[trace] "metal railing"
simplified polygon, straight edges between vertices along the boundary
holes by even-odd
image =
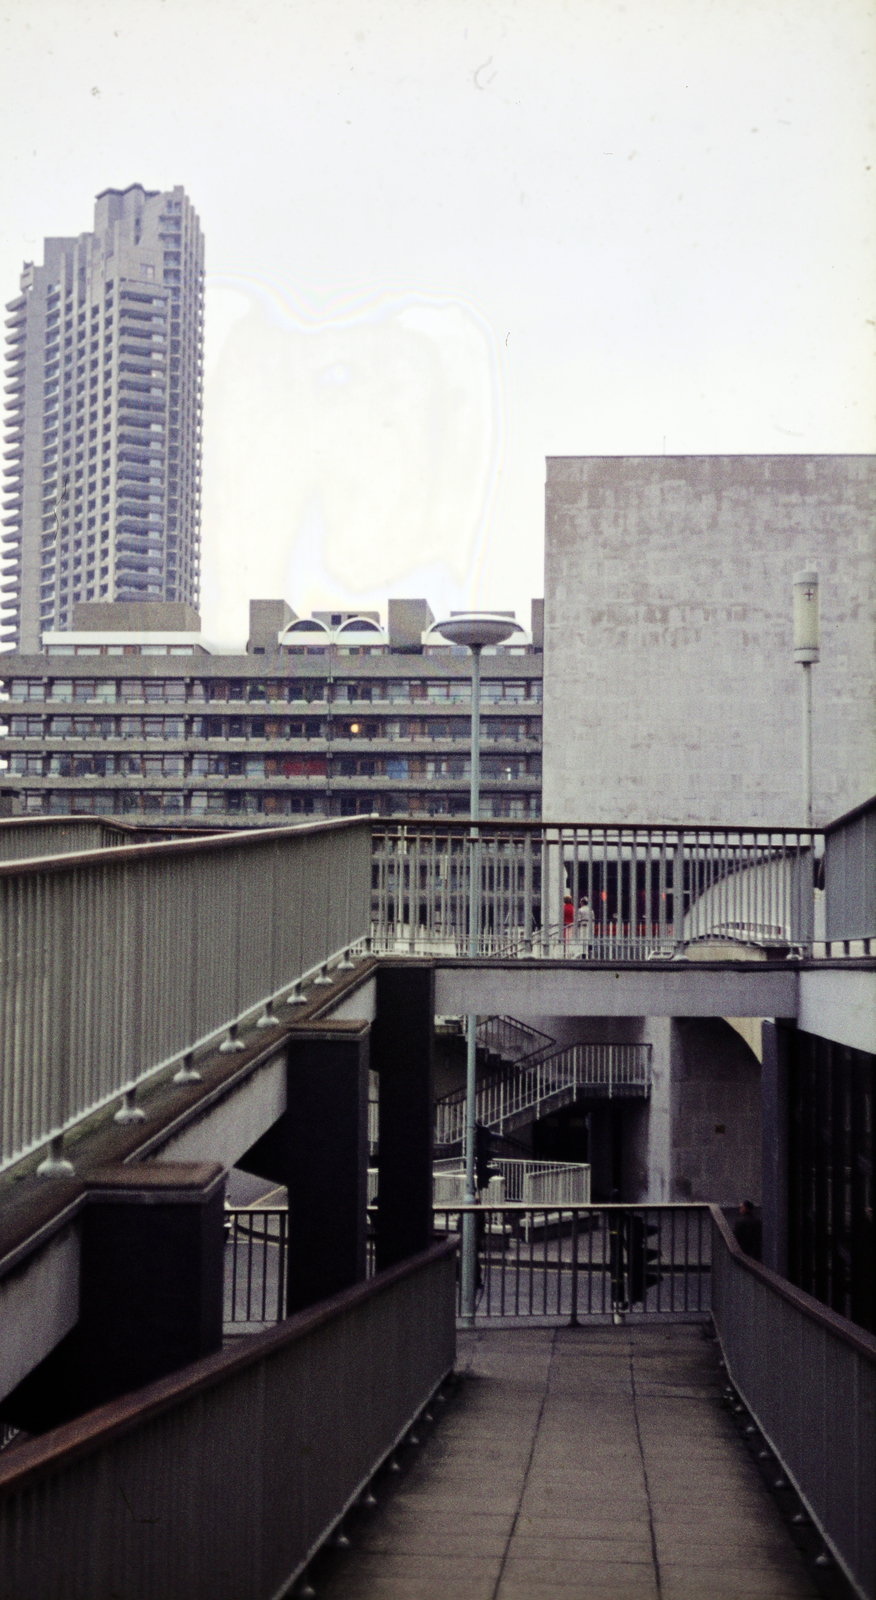
[[[46,1596],[123,1594],[129,1600],[161,1596],[233,1596],[235,1600],[267,1600],[285,1594],[418,1417],[454,1364],[454,1247],[445,1242],[324,1303],[55,1430],[0,1454],[0,1589],[17,1600],[46,1600]]]
[[[477,1024],[476,1035],[477,1043],[492,1053],[500,1056],[509,1061],[516,1062],[540,1049],[548,1049],[557,1045],[554,1038],[514,1018],[503,1016],[492,1016],[481,1019]]]
[[[486,1204],[491,1205],[518,1202],[529,1205],[585,1205],[590,1203],[590,1166],[585,1164],[491,1157],[490,1164],[492,1174],[486,1193]],[[437,1159],[433,1164],[433,1192],[435,1205],[463,1204],[465,1185],[464,1160],[461,1156]]]
[[[472,1208],[477,1216],[478,1264],[477,1322],[494,1319],[578,1323],[588,1317],[707,1316],[711,1302],[711,1235],[709,1207],[696,1205],[565,1207],[486,1204]],[[435,1207],[436,1232],[457,1232],[465,1207]]]
[[[480,822],[478,948],[481,955],[637,961],[680,953],[686,943],[705,938],[732,938],[772,948],[811,948],[814,916],[814,860],[823,849],[823,835],[807,829]],[[414,820],[375,825],[372,877],[373,946],[380,951],[462,956],[467,953],[470,877],[469,822],[441,823]]]
[[[458,1195],[434,1206],[435,1236],[457,1235],[465,1210],[473,1210],[477,1218],[478,1284],[477,1318],[578,1321],[595,1316],[705,1315],[710,1309],[711,1230],[707,1205],[599,1206],[573,1201],[565,1203],[549,1192],[529,1203],[495,1202],[492,1196],[473,1208],[465,1208],[461,1184]],[[286,1232],[281,1233],[276,1211],[264,1232],[260,1223],[251,1228],[252,1211],[230,1212],[241,1223],[229,1237],[226,1260],[226,1330],[247,1332],[260,1323],[281,1320],[285,1278]],[[373,1272],[373,1229],[377,1212],[369,1206],[368,1271]],[[563,1175],[545,1170],[542,1180],[546,1188],[568,1181]],[[574,1168],[572,1180],[589,1189],[589,1168]],[[459,1183],[457,1175],[435,1173],[441,1187]],[[531,1164],[549,1169],[560,1164]]]
[[[876,799],[872,799],[825,828],[825,879],[830,891],[826,896],[826,916],[825,937],[829,944],[876,939]]]
[[[246,1331],[245,1325],[282,1321],[286,1315],[286,1285],[288,1262],[288,1207],[236,1208],[226,1206],[225,1223],[226,1228],[223,1323],[227,1330]]]
[[[651,1045],[642,1043],[595,1044],[580,1043],[538,1052],[508,1068],[500,1068],[484,1076],[478,1083],[475,1105],[475,1119],[491,1130],[505,1133],[575,1099],[579,1089],[611,1098],[615,1096],[646,1096],[650,1092],[651,1070]],[[465,1088],[460,1088],[441,1098],[435,1105],[435,1139],[439,1145],[454,1145],[464,1138],[466,1106]]]
[[[858,1595],[874,1600],[876,1589],[876,1339],[746,1255],[739,1248],[718,1208],[713,1208],[713,1314],[730,1379],[776,1459],[776,1465],[793,1486]]]
[[[137,1085],[176,1063],[187,1072],[195,1053],[226,1038],[246,1018],[260,1012],[274,1022],[271,1007],[302,981],[368,937],[370,822],[364,819],[100,850],[0,865],[0,1170],[51,1140],[56,1162],[63,1133],[100,1107],[125,1095],[120,1121],[142,1115],[130,1102]]]
[[[124,827],[98,817],[56,818],[3,818],[0,822],[0,860],[7,861],[117,847],[132,842],[131,832]]]

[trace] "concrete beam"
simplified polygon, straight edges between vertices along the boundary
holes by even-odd
[[[228,1170],[287,1110],[286,1038],[277,1055],[219,1098],[213,1099],[206,1097],[202,1109],[197,1106],[189,1112],[185,1125],[176,1133],[172,1128],[166,1138],[156,1142],[149,1155],[160,1153],[161,1160],[192,1162],[216,1160]]]
[[[78,1217],[47,1240],[0,1281],[0,1326],[4,1330],[0,1346],[0,1399],[11,1393],[27,1374],[53,1350],[78,1322],[80,1303],[80,1272],[81,1222]],[[81,1199],[76,1210],[81,1210]]]
[[[515,1016],[576,1016],[793,1017],[797,1016],[799,973],[795,965],[758,962],[644,964],[638,968],[555,962],[524,961],[504,962],[481,959],[471,964],[464,961],[436,962],[436,1010],[438,1014],[505,1014]]]
[[[876,1055],[876,967],[861,968],[847,964],[821,967],[813,966],[801,971],[798,1025],[801,1030],[852,1048]]]

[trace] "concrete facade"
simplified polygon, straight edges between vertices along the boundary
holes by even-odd
[[[33,652],[44,630],[70,627],[73,603],[103,600],[168,600],[197,606],[199,589],[204,245],[197,215],[181,187],[162,193],[134,184],[124,190],[108,189],[96,197],[94,231],[74,238],[46,238],[43,264],[25,263],[19,296],[7,304],[6,457],[2,539],[4,560],[1,641]]]
[[[803,821],[801,763],[802,670],[793,663],[792,575],[812,562],[819,572],[821,593],[821,660],[813,669],[814,821],[820,825],[870,796],[876,762],[876,456],[554,457],[546,463],[544,817],[555,820],[793,824]]]

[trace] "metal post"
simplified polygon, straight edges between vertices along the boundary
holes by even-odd
[[[813,826],[812,769],[812,663],[807,661],[802,663],[803,671],[802,730],[802,763],[804,814],[804,821],[807,827]]]
[[[474,958],[478,953],[480,877],[479,831],[476,823],[479,817],[480,713],[480,686],[481,646],[473,645],[472,652],[470,801],[471,821],[469,843],[470,870],[469,883],[468,955]],[[476,1014],[468,1014],[466,1021],[467,1051],[466,1078],[465,1160],[465,1206],[472,1207],[476,1202],[475,1177],[476,1070]],[[473,1326],[475,1309],[477,1232],[475,1213],[469,1209],[463,1213],[461,1277],[461,1319],[463,1326]]]
[[[812,783],[812,686],[811,667],[820,660],[820,621],[819,578],[817,570],[810,564],[805,570],[794,574],[792,591],[793,601],[793,633],[794,661],[803,667],[802,763],[804,820],[806,826],[812,826],[813,818]]]

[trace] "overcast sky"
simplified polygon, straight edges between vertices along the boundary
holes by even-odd
[[[874,435],[873,184],[874,6],[854,0],[345,0],[9,0],[0,6],[3,63],[0,282],[11,300],[24,258],[42,260],[42,237],[91,230],[94,194],[106,186],[185,187],[202,219],[207,264],[202,613],[210,637],[243,640],[248,598],[284,595],[299,613],[329,603],[384,608],[386,594],[426,595],[436,612],[464,605],[527,609],[543,588],[543,492],[545,455],[873,451]]]

